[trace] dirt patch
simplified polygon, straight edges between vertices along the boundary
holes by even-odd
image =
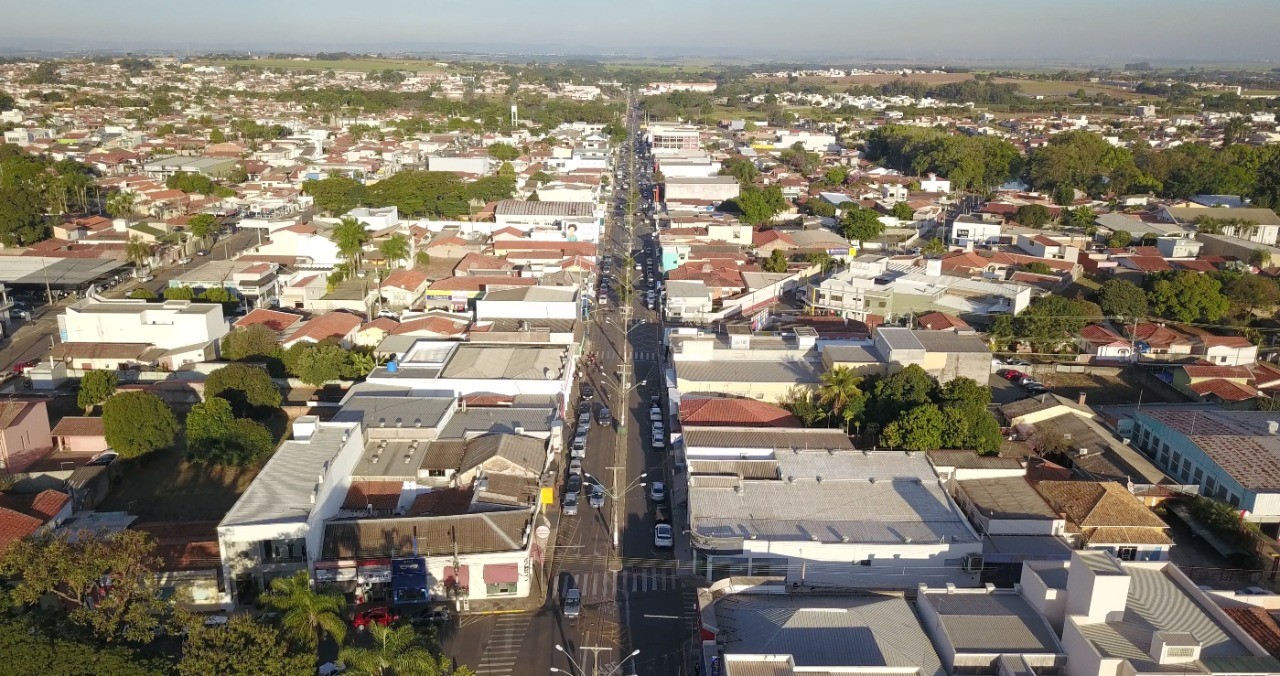
[[[1055,394],[1074,400],[1083,392],[1086,396],[1086,405],[1096,405],[1131,404],[1139,401],[1150,402],[1164,402],[1167,398],[1161,393],[1131,382],[1119,376],[1097,374],[1048,372],[1036,374],[1038,378],[1053,390]]]

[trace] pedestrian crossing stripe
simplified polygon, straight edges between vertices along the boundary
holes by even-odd
[[[514,672],[516,659],[520,651],[531,617],[529,613],[502,615],[495,623],[494,628],[484,646],[484,652],[475,672],[479,676],[506,676]]]
[[[662,569],[657,568],[634,571],[624,571],[617,573],[607,571],[601,572],[568,573],[573,579],[585,602],[614,599],[619,591],[628,594],[649,592],[668,591],[678,589],[683,585],[676,570],[670,568]],[[561,586],[565,579],[564,574],[559,574],[553,581],[551,590],[552,598],[558,602],[563,591]]]

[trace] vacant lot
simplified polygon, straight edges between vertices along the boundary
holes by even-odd
[[[255,467],[245,469],[212,467],[185,462],[185,439],[180,438],[174,448],[158,451],[146,457],[126,462],[108,497],[97,509],[104,511],[127,511],[145,521],[220,521],[261,468]]]

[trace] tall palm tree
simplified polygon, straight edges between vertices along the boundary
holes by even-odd
[[[106,210],[113,218],[124,218],[132,221],[137,198],[136,194],[131,192],[120,191],[111,195],[106,202]]]
[[[341,651],[340,658],[347,667],[346,673],[356,676],[433,676],[449,674],[451,665],[444,655],[433,654],[410,626],[389,627],[374,623],[369,627],[373,648],[348,647]],[[471,673],[468,669],[462,668],[453,672],[454,676],[460,676]]]
[[[396,263],[409,259],[410,253],[409,239],[404,234],[394,234],[379,245],[379,250],[386,261],[389,267],[394,267]]]
[[[844,366],[840,366],[829,370],[821,375],[818,391],[818,401],[831,406],[834,411],[841,411],[853,400],[861,396],[862,392],[859,386],[862,379],[849,368]]]
[[[128,260],[134,263],[135,267],[140,267],[150,259],[152,251],[150,245],[142,240],[138,235],[133,235],[129,239],[126,245],[126,256]]]
[[[353,264],[354,269],[360,269],[360,257],[364,245],[369,239],[369,234],[362,223],[350,216],[342,218],[330,234],[330,239],[337,245],[339,254]]]
[[[273,579],[265,602],[282,613],[281,622],[285,633],[300,644],[312,649],[316,647],[321,634],[330,634],[339,645],[346,636],[346,624],[343,618],[346,603],[340,594],[320,592],[312,587],[307,571],[301,570],[293,576]]]

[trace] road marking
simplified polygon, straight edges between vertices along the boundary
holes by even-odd
[[[648,614],[644,614],[643,617],[653,619],[680,619],[678,616],[672,615]]]

